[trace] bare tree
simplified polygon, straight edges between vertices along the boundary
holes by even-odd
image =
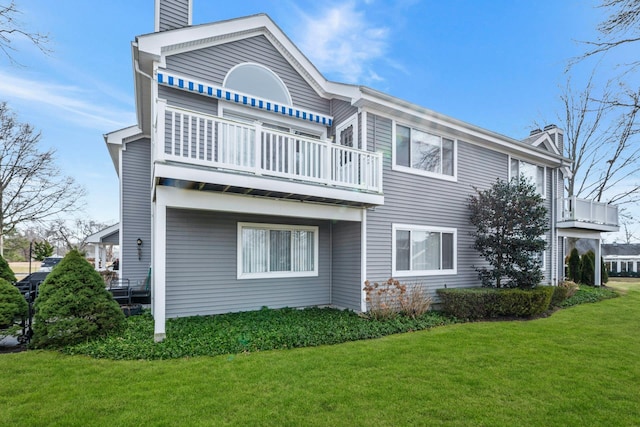
[[[610,93],[610,83],[601,94],[594,94],[593,73],[584,89],[577,92],[572,88],[570,78],[561,97],[564,109],[564,115],[561,119],[565,129],[564,154],[574,161],[570,167],[571,175],[567,180],[566,189],[569,196],[575,196],[620,204],[637,202],[640,198],[640,145],[636,136],[638,132],[637,121],[640,108],[620,105],[620,94],[615,97]],[[640,93],[627,92],[628,101],[637,103]]]
[[[47,45],[50,40],[49,35],[37,32],[32,32],[24,28],[21,22],[17,21],[17,17],[20,13],[14,0],[7,5],[0,5],[0,49],[12,63],[16,63],[12,53],[16,50],[12,45],[13,38],[17,36],[25,38],[29,41],[44,53],[49,53],[50,51]]]
[[[78,208],[85,194],[85,190],[70,177],[63,176],[55,164],[54,150],[41,151],[38,146],[41,135],[29,124],[18,122],[15,116],[3,101],[0,105],[0,254],[3,254],[3,236],[13,231],[18,224],[37,221]]]
[[[602,0],[601,4],[597,7],[607,10],[609,14],[608,18],[600,23],[597,28],[600,35],[596,41],[588,41],[584,42],[591,48],[586,53],[570,62],[575,63],[583,59],[604,53],[619,47],[640,41],[640,0]],[[630,66],[635,67],[640,64],[640,60],[631,60]]]
[[[76,249],[83,254],[87,248],[87,243],[86,239],[91,235],[107,227],[107,225],[94,220],[77,218],[73,220],[58,219],[52,221],[46,229],[41,234],[47,235],[50,240],[56,243],[56,246],[64,248],[65,252]]]

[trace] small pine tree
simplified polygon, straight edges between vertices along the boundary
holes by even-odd
[[[28,306],[26,300],[21,294],[17,287],[0,277],[0,329],[2,330],[6,330],[6,333],[0,331],[0,335],[9,335],[12,331],[8,329],[17,321],[24,319],[28,314]]]
[[[9,282],[16,282],[16,278],[13,271],[12,270],[7,262],[1,254],[0,256],[0,278],[1,278]]]
[[[124,325],[124,316],[119,306],[105,288],[103,279],[76,249],[69,253],[47,277],[45,281],[40,287],[40,293],[35,303],[34,334],[32,345],[39,348],[59,347],[84,341],[91,338],[103,336],[121,330]]]
[[[581,258],[581,278],[580,282],[586,285],[594,286],[595,282],[595,253],[591,250],[584,254]]]
[[[581,282],[581,259],[578,250],[575,248],[573,248],[570,253],[568,263],[568,273],[569,277],[573,282],[577,283]]]
[[[43,261],[47,257],[51,256],[54,252],[54,248],[48,241],[44,240],[41,242],[34,242],[33,247],[33,258],[38,261]]]
[[[609,273],[605,263],[603,257],[601,257],[601,284],[603,285],[607,283],[609,279]]]

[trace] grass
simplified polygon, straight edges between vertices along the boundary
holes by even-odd
[[[467,323],[337,345],[219,356],[156,360],[114,361],[42,351],[0,355],[0,425],[63,425],[68,426],[133,425],[325,425],[544,426],[631,426],[640,424],[640,339],[640,285],[625,285],[627,295],[595,304],[584,304],[556,312],[553,316],[531,321]]]

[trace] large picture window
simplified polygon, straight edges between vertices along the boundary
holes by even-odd
[[[394,166],[400,168],[407,168],[407,171],[443,178],[450,179],[455,178],[455,159],[456,145],[454,140],[436,135],[398,124],[395,127],[395,162]]]
[[[456,274],[457,264],[457,230],[453,228],[430,227],[411,225],[393,224],[393,255],[393,277],[428,275]]]
[[[511,158],[510,173],[510,178],[518,177],[520,175],[524,176],[530,182],[535,185],[537,191],[542,197],[546,197],[546,191],[545,168],[543,167],[520,160]]]
[[[272,224],[238,223],[238,278],[302,277],[307,276],[317,276],[318,252],[318,227]]]

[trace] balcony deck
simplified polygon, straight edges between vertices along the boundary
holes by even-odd
[[[580,199],[576,197],[560,198],[558,204],[559,211],[557,227],[563,229],[579,229],[603,232],[614,232],[619,231],[618,214],[618,208],[617,206],[585,199]]]
[[[225,188],[230,191],[259,194],[287,194],[290,198],[309,199],[339,203],[342,199],[348,204],[374,205],[383,203],[382,188],[382,154],[336,145],[331,141],[265,128],[260,122],[244,123],[174,107],[159,104],[158,131],[165,130],[156,140],[165,142],[155,146],[156,176],[159,180],[171,180],[201,182],[203,188]]]

